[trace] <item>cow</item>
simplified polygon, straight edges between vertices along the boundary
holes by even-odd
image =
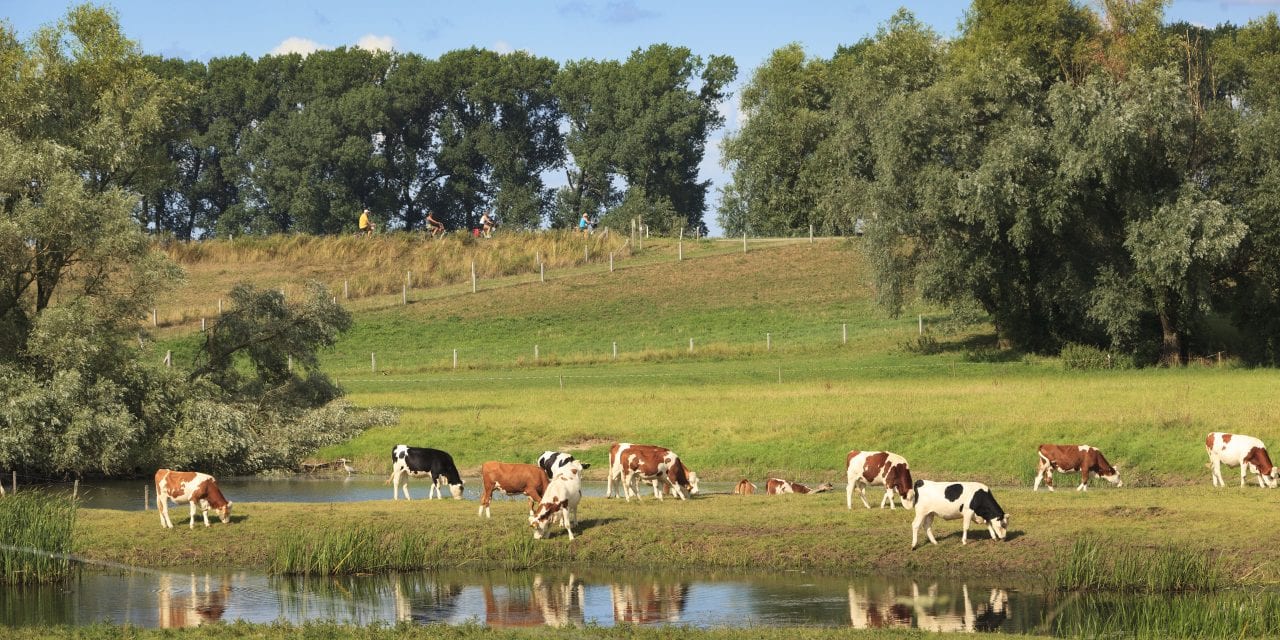
[[[898,496],[904,508],[912,508],[912,478],[908,462],[900,455],[886,451],[863,451],[853,450],[846,455],[847,483],[846,498],[847,508],[851,510],[853,493],[856,489],[865,507],[871,509],[864,492],[867,485],[881,485],[887,488],[879,506],[883,509],[887,501],[890,510],[895,509],[893,495]]]
[[[1119,487],[1123,486],[1118,473],[1118,469],[1109,464],[1102,452],[1096,448],[1088,445],[1064,445],[1042,444],[1038,450],[1039,459],[1033,491],[1037,491],[1042,481],[1046,484],[1050,492],[1054,491],[1052,474],[1079,471],[1081,475],[1081,481],[1075,490],[1087,491],[1090,475],[1096,475]]]
[[[581,489],[583,465],[575,461],[562,467],[555,477],[551,479],[544,492],[535,513],[529,516],[530,527],[534,529],[534,539],[541,539],[549,536],[549,527],[554,519],[559,519],[568,533],[569,540],[575,539],[570,525],[577,523],[577,508],[581,498]]]
[[[736,495],[752,495],[756,492],[757,487],[747,479],[742,479],[735,487],[733,494]]]
[[[820,493],[832,490],[834,486],[829,483],[823,483],[815,488],[811,488],[803,484],[789,481],[777,478],[768,478],[766,484],[766,494],[771,495],[775,495],[792,493],[799,494]]]
[[[490,505],[493,490],[500,490],[509,495],[524,494],[529,497],[530,514],[534,513],[547,488],[549,481],[542,469],[536,465],[517,463],[506,463],[494,461],[488,461],[481,466],[482,482],[481,504],[478,515],[491,518]]]
[[[404,478],[403,493],[406,500],[411,500],[407,481],[409,477],[430,477],[432,482],[427,499],[434,497],[442,499],[440,484],[442,479],[448,483],[453,499],[462,500],[464,484],[450,454],[437,449],[412,447],[402,444],[394,447],[392,452],[393,468],[389,481],[393,486],[393,500],[398,499],[401,479]]]
[[[913,523],[912,550],[917,547],[919,530],[923,526],[930,542],[937,544],[932,531],[932,523],[935,515],[947,520],[963,518],[962,545],[967,544],[967,533],[970,525],[975,516],[986,522],[993,540],[1003,540],[1007,537],[1008,516],[998,504],[987,485],[975,482],[936,482],[917,480],[914,485],[915,517]]]
[[[690,496],[698,494],[698,479],[696,474],[687,468],[674,452],[663,447],[625,443],[617,443],[610,448],[609,484],[606,495],[612,495],[612,479],[621,475],[624,500],[629,501],[631,494],[640,499],[637,487],[637,479],[642,479],[652,484],[656,498],[662,500],[663,496],[659,486],[660,481],[664,481],[682,501],[686,499],[685,490]]]
[[[1260,439],[1245,435],[1213,432],[1208,434],[1205,443],[1211,465],[1213,486],[1225,486],[1221,471],[1221,464],[1240,468],[1240,486],[1245,487],[1247,473],[1251,472],[1257,475],[1260,486],[1267,488],[1274,488],[1280,478],[1280,467],[1273,466],[1265,446]]]
[[[212,508],[222,523],[229,524],[232,503],[228,501],[220,490],[214,477],[207,474],[196,472],[184,472],[167,469],[159,469],[154,476],[158,509],[160,514],[162,528],[174,528],[168,512],[168,503],[171,499],[176,504],[189,503],[190,511],[189,528],[194,529],[194,521],[198,504],[201,510],[205,526],[209,527],[208,511]]]
[[[570,454],[562,452],[546,451],[538,458],[537,465],[543,469],[549,479],[553,479],[560,469],[564,468],[573,463],[578,462],[583,470],[590,468],[591,464],[578,461]]]

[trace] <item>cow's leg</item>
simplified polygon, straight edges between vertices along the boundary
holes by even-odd
[[[399,499],[399,468],[393,466],[393,470],[389,479],[389,481],[393,487],[393,501]]]
[[[1033,484],[1033,492],[1038,491],[1042,481],[1046,478],[1048,469],[1047,461],[1042,454],[1038,460],[1035,480]],[[1050,481],[1049,487],[1052,491],[1052,485]]]
[[[924,515],[918,512],[912,523],[912,543],[911,547],[914,551],[918,544],[918,534],[924,520]]]
[[[846,499],[847,509],[850,510],[852,509],[852,499],[855,488],[853,480],[850,480],[847,485],[846,494]]]
[[[965,510],[962,521],[962,546],[967,544],[967,533],[973,519],[973,512],[970,510]]]
[[[1248,464],[1242,460],[1240,464],[1240,486],[1241,488],[1245,487],[1246,483],[1247,470]]]
[[[656,477],[649,482],[653,488],[654,494],[659,501],[663,501],[663,496],[659,486],[660,479]]]
[[[204,525],[205,527],[209,527],[210,525],[208,518],[208,512],[209,508],[207,504],[202,502],[201,507],[201,513],[203,517]]]
[[[173,525],[170,519],[168,511],[168,497],[158,492],[157,493],[158,510],[160,511],[161,523],[163,528],[173,528]]]
[[[607,479],[606,498],[611,498],[615,497],[613,488],[614,470],[611,464],[609,471],[607,475]]]
[[[925,516],[924,523],[926,534],[931,543],[935,545],[938,544],[932,530],[932,523],[936,514],[931,512]]]
[[[1081,473],[1081,484],[1077,487],[1077,491],[1087,491],[1090,472],[1089,468],[1082,466]]]
[[[1210,454],[1211,478],[1214,486],[1225,486],[1225,482],[1222,477],[1221,472],[1221,461],[1219,457],[1211,452]]]
[[[862,482],[858,482],[858,489],[860,498],[866,508],[870,509],[869,501],[868,503],[865,493],[866,489],[866,483]]]
[[[568,533],[568,536],[571,541],[574,539],[574,534],[571,529],[570,522],[569,512],[566,508],[561,510],[562,519],[562,523],[564,527]]]
[[[431,475],[431,487],[428,494],[428,499],[443,499],[440,491],[439,482],[440,476],[439,476],[433,472]]]
[[[189,503],[189,509],[190,513],[189,526],[190,529],[194,529],[194,521],[196,514],[196,500],[193,498]]]
[[[880,504],[880,508],[884,509],[887,500],[888,505],[891,510],[895,509],[893,497],[894,493],[894,489],[886,485],[885,493]]]

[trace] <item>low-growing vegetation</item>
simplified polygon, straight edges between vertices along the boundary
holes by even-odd
[[[1125,591],[1143,593],[1164,593],[1190,591],[1213,591],[1231,582],[1223,567],[1216,562],[1208,550],[1182,547],[1143,548],[1130,543],[1117,543],[1090,536],[1078,539],[1060,561],[1056,575],[1056,588],[1062,591]]]

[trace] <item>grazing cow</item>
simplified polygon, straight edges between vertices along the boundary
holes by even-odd
[[[583,470],[590,468],[591,464],[578,461],[570,454],[561,452],[549,451],[545,451],[538,459],[537,463],[544,471],[549,479],[554,478],[562,468],[566,468],[569,464],[577,462]]]
[[[776,478],[768,478],[766,484],[766,494],[771,495],[775,495],[792,493],[799,494],[820,493],[832,490],[834,486],[829,483],[823,483],[815,488],[811,488],[803,484]]]
[[[757,487],[747,479],[742,479],[735,487],[733,494],[736,495],[752,495],[756,492]]]
[[[865,508],[871,508],[865,496],[866,485],[883,485],[886,490],[879,507],[884,508],[887,501],[890,510],[895,509],[893,495],[898,496],[904,508],[910,508],[912,504],[912,478],[908,462],[900,455],[885,451],[864,451],[852,450],[846,456],[847,481],[846,500],[848,509],[852,509],[852,499],[854,491],[858,491]]]
[[[1052,473],[1065,473],[1077,471],[1081,472],[1081,481],[1075,490],[1086,491],[1091,474],[1096,475],[1119,487],[1123,486],[1118,473],[1118,469],[1109,464],[1102,452],[1096,448],[1088,445],[1063,445],[1041,444],[1038,450],[1039,460],[1033,491],[1037,491],[1043,479],[1050,492],[1054,491]]]
[[[529,464],[488,461],[481,466],[482,482],[481,504],[478,515],[490,517],[490,503],[494,489],[502,491],[508,495],[525,494],[529,497],[530,514],[534,513],[548,486],[549,481],[541,467]]]
[[[1256,438],[1244,435],[1216,432],[1208,433],[1205,443],[1212,469],[1213,486],[1226,486],[1221,474],[1221,464],[1240,468],[1240,486],[1245,487],[1247,473],[1251,472],[1257,474],[1259,485],[1266,488],[1274,488],[1280,478],[1280,467],[1273,466],[1263,442]]]
[[[213,477],[207,474],[196,472],[183,472],[160,468],[155,475],[157,504],[163,528],[174,528],[168,512],[168,501],[172,500],[176,504],[188,503],[190,507],[190,515],[189,528],[194,528],[194,520],[198,503],[201,510],[205,526],[209,527],[208,511],[212,508],[223,524],[230,523],[231,502],[225,498]]]
[[[652,484],[656,498],[662,501],[663,497],[659,485],[663,480],[681,500],[686,500],[685,491],[691,496],[698,494],[698,479],[696,474],[687,468],[674,452],[663,447],[625,443],[619,443],[610,448],[610,473],[608,493],[612,493],[612,479],[621,475],[624,500],[628,500],[633,495],[640,499],[637,487],[637,479],[642,479]]]
[[[393,500],[398,499],[401,479],[404,478],[403,493],[406,500],[410,500],[407,481],[408,477],[430,477],[432,481],[427,499],[434,497],[442,499],[440,484],[442,479],[448,483],[452,497],[456,500],[462,499],[464,484],[450,454],[437,449],[412,447],[405,445],[397,445],[392,451],[393,469],[389,482],[393,485]]]
[[[937,544],[932,531],[932,523],[935,515],[947,520],[963,518],[962,545],[967,544],[967,532],[972,521],[976,515],[987,523],[989,532],[994,540],[1004,540],[1007,534],[1008,515],[999,506],[987,485],[975,482],[936,482],[917,480],[913,487],[915,494],[915,516],[913,524],[912,550],[917,547],[919,529],[923,526],[930,542]]]
[[[567,532],[570,540],[575,539],[570,525],[577,523],[577,508],[581,498],[581,488],[583,464],[574,462],[563,466],[555,477],[551,479],[541,498],[535,513],[530,516],[529,521],[530,527],[534,529],[534,539],[541,539],[549,536],[549,527],[553,520],[559,518]]]

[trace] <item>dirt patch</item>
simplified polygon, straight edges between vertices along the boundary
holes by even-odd
[[[1168,514],[1165,508],[1156,506],[1140,507],[1132,507],[1116,506],[1107,509],[1103,512],[1106,517],[1157,517]]]
[[[564,447],[565,451],[579,451],[613,444],[616,440],[610,439],[586,436],[579,438],[573,438],[567,441]]]

